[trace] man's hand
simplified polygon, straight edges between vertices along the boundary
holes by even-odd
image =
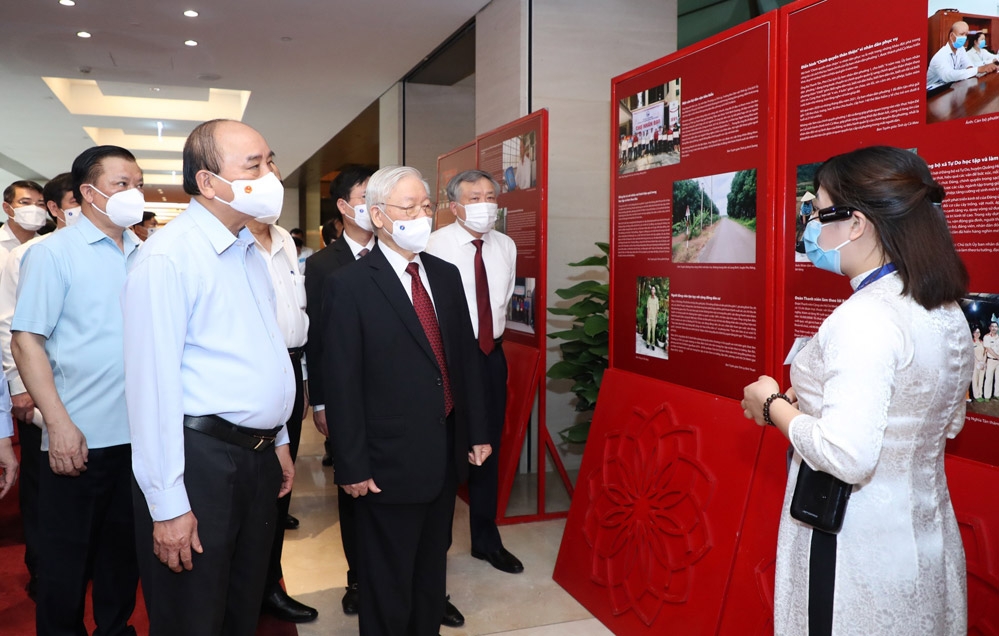
[[[284,444],[275,448],[275,452],[281,466],[282,476],[282,482],[278,497],[282,497],[287,494],[292,490],[295,474],[295,470],[294,463],[291,457],[289,444]]]
[[[347,485],[342,485],[341,487],[346,493],[355,498],[366,496],[369,492],[374,493],[380,493],[381,489],[377,487],[373,479],[369,478],[368,480],[359,483]]]
[[[0,475],[0,500],[6,495],[17,480],[18,470],[18,462],[12,447],[12,440],[9,438],[0,438],[0,468],[3,472]]]
[[[490,444],[485,444],[481,445],[474,445],[468,455],[468,459],[470,463],[477,466],[481,466],[492,453],[492,449]]]
[[[202,554],[203,550],[197,531],[197,520],[193,513],[190,511],[172,520],[153,522],[153,550],[158,559],[174,572],[193,569],[192,551]]]
[[[326,410],[316,411],[313,407],[313,417],[314,423],[318,431],[326,437],[329,437],[326,415]]]
[[[35,403],[27,391],[11,396],[12,408],[12,414],[18,420],[31,423],[34,415]]]
[[[46,424],[49,435],[49,460],[52,471],[57,475],[78,476],[87,469],[88,451],[85,437],[72,421],[57,424],[53,423]]]

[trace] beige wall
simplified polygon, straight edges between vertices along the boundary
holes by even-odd
[[[610,124],[610,78],[676,51],[677,0],[533,0],[529,8],[527,0],[494,0],[477,16],[476,93],[476,131],[477,135],[527,114],[528,64],[531,72],[531,109],[549,109],[548,306],[565,303],[554,294],[555,289],[569,286],[582,278],[605,276],[600,270],[582,271],[565,264],[599,252],[592,243],[609,239]],[[557,431],[571,425],[576,419],[568,383],[548,382],[546,417],[548,427],[557,441]],[[582,457],[576,449],[559,448],[568,468],[577,468]],[[557,341],[551,343],[546,354],[548,367],[560,359]],[[549,319],[548,332],[564,328],[565,322]],[[533,25],[531,54],[528,60],[527,31],[529,22]]]
[[[475,81],[473,76],[451,86],[406,83],[405,88],[405,120],[404,139],[405,164],[419,169],[434,193],[436,188],[437,158],[446,152],[475,139]]]

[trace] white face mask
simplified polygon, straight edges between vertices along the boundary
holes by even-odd
[[[273,217],[275,223],[280,216],[284,195],[283,185],[272,171],[260,178],[254,180],[238,179],[231,182],[213,173],[215,177],[231,185],[233,192],[233,200],[229,202],[222,199],[216,195],[215,199],[230,206],[235,210],[253,217],[265,223],[272,222],[266,219]]]
[[[14,208],[14,214],[13,219],[20,227],[27,231],[35,231],[44,226],[47,219],[47,213],[45,209],[37,205],[30,205]]]
[[[92,204],[95,209],[104,214],[116,225],[123,228],[128,228],[142,221],[145,203],[143,192],[137,188],[132,188],[114,193],[110,198],[91,184],[85,184],[101,195],[107,198],[106,211],[99,208],[96,204]]]
[[[264,224],[269,225],[273,225],[279,220],[280,214],[272,215],[261,217],[257,217],[257,221]]]
[[[421,217],[413,219],[397,220],[390,219],[383,211],[382,213],[384,223],[383,229],[388,231],[387,222],[392,221],[392,230],[390,234],[396,245],[404,250],[415,253],[423,252],[427,245],[432,229],[431,217]]]
[[[350,204],[345,201],[345,205],[353,211],[354,215],[351,219],[360,229],[370,233],[374,230],[366,204],[360,204],[356,206],[350,206]]]
[[[461,206],[465,208],[465,220],[461,222],[470,230],[480,233],[484,233],[492,230],[495,225],[497,218],[498,204],[491,202],[479,202]]]
[[[82,215],[82,209],[79,205],[75,207],[64,210],[65,224],[68,227],[75,225],[80,219]]]

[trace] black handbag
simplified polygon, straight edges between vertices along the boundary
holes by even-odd
[[[803,460],[800,465],[790,507],[790,515],[795,519],[822,531],[833,534],[838,533],[842,526],[848,501],[852,492],[853,486],[827,473],[811,469]]]

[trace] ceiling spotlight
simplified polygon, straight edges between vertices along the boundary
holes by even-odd
[[[184,11],[183,15],[187,17],[191,17],[191,18],[200,16],[199,15],[198,11],[188,9],[190,10],[188,10]]]
[[[75,6],[75,3],[76,4],[74,0],[59,0],[59,4],[63,5],[64,6]]]
[[[193,47],[198,45],[198,42],[194,40],[186,40],[184,43],[186,46]]]
[[[77,32],[77,36],[81,38],[90,38],[91,34],[89,32],[83,31],[79,31],[81,32]]]
[[[158,87],[152,87],[149,89],[153,92],[160,92],[162,88]]]
[[[283,36],[279,39],[284,42],[288,42],[293,40],[293,38],[289,36]]]

